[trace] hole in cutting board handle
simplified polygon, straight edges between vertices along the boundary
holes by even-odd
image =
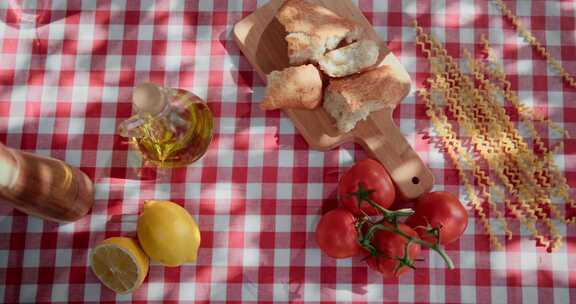
[[[418,177],[414,176],[411,181],[412,181],[413,184],[419,184],[420,181]]]

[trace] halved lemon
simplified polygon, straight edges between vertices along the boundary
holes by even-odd
[[[91,269],[94,273],[103,284],[117,293],[121,294],[130,293],[139,287],[144,280],[148,272],[149,264],[149,259],[135,240],[127,237],[112,237],[101,242],[92,250],[90,258]]]

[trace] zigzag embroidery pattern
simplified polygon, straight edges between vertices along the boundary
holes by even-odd
[[[487,40],[483,37],[482,42],[491,57],[490,62],[496,69],[474,59],[469,52],[465,51],[466,62],[472,78],[463,72],[455,61],[434,37],[427,35],[415,21],[414,25],[417,31],[416,42],[430,62],[433,76],[427,80],[432,92],[420,90],[419,95],[425,102],[428,115],[448,155],[458,171],[471,205],[477,213],[492,244],[497,249],[503,248],[499,240],[495,235],[486,212],[489,210],[493,213],[508,239],[512,239],[512,233],[509,229],[505,218],[496,202],[503,202],[508,211],[528,229],[538,244],[546,247],[551,252],[562,245],[562,237],[554,222],[574,223],[576,218],[566,219],[550,199],[550,195],[560,196],[572,209],[576,207],[569,193],[570,189],[559,169],[553,160],[553,154],[560,149],[561,145],[551,150],[546,147],[533,124],[533,119],[565,136],[568,134],[558,125],[544,118],[535,118],[533,111],[520,102],[517,96],[511,89],[511,85],[493,56]],[[539,158],[530,148],[498,100],[509,101],[518,112],[522,122],[526,125],[537,149],[543,153]],[[470,144],[488,166],[487,172],[470,155],[452,127],[443,109],[449,110],[466,137],[470,137]],[[471,171],[479,191],[478,195],[474,186],[464,171]],[[485,211],[482,207],[482,199],[486,200],[488,207]],[[499,183],[492,180],[492,176],[497,176]],[[538,226],[548,232],[540,232]],[[443,101],[443,108],[437,100]],[[506,191],[512,199],[507,198]]]

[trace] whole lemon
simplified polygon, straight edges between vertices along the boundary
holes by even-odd
[[[172,267],[179,266],[184,263],[196,261],[198,249],[200,245],[201,239],[199,228],[190,214],[182,207],[175,203],[167,201],[158,201],[153,200],[145,202],[143,210],[138,219],[137,226],[137,233],[140,244],[148,256],[152,259],[166,266]]]

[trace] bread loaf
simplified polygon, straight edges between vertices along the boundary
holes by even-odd
[[[341,77],[357,73],[365,70],[375,64],[378,58],[379,52],[379,46],[375,41],[369,40],[361,40],[344,47],[333,50],[322,56],[319,62],[320,68],[328,75],[332,77]]]
[[[312,109],[318,106],[322,99],[322,80],[319,70],[312,64],[286,68],[281,71],[273,71],[267,77],[267,84],[265,96],[260,105],[262,109],[267,110],[282,108],[297,108]]]
[[[304,0],[287,0],[279,10],[276,16],[279,21],[285,28],[287,32],[286,40],[288,44],[288,56],[292,65],[302,64],[308,62],[318,62],[324,53],[335,48],[344,40],[348,43],[358,40],[362,33],[362,29],[359,25],[352,21],[341,17],[327,8],[318,5],[312,4]]]
[[[395,100],[391,100],[405,94],[403,94],[410,86],[409,80],[404,80],[394,76],[393,69],[389,66],[381,66],[381,67],[358,74],[342,78],[332,79],[325,92],[323,107],[336,121],[337,128],[342,132],[347,132],[353,129],[358,121],[366,119],[371,112],[384,108],[388,105],[393,107]]]

